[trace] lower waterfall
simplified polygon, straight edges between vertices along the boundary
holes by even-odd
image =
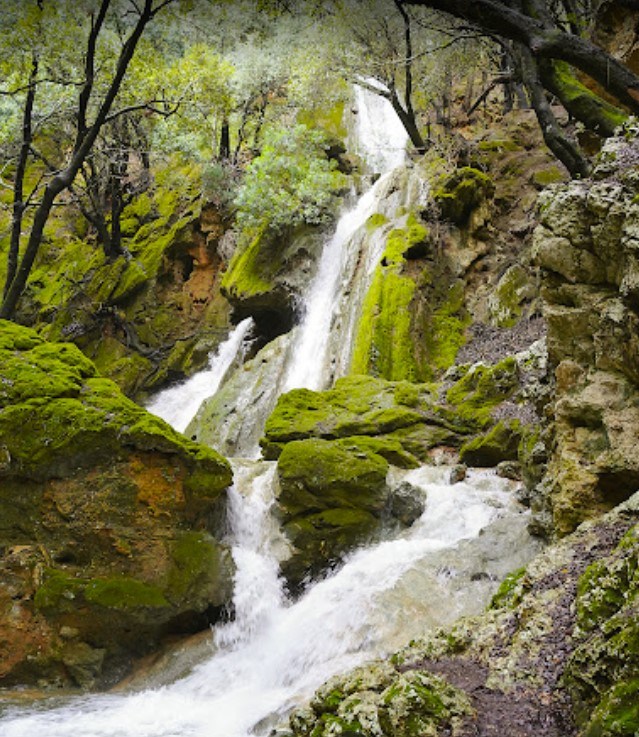
[[[499,577],[530,559],[537,545],[526,534],[527,514],[515,500],[513,483],[488,472],[473,471],[465,481],[450,485],[445,467],[427,467],[398,473],[398,478],[418,487],[426,497],[425,513],[407,532],[354,552],[336,571],[313,585],[294,603],[287,599],[277,573],[278,548],[284,543],[268,511],[273,495],[274,463],[241,461],[235,465],[236,484],[231,492],[231,538],[236,565],[235,620],[214,629],[210,656],[185,677],[173,683],[135,693],[75,698],[65,705],[41,703],[27,713],[9,709],[0,722],[2,737],[266,737],[290,710],[330,676],[388,652],[433,627],[451,623],[458,615],[481,611]]]

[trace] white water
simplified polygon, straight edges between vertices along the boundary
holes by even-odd
[[[209,397],[215,394],[241,350],[244,340],[254,324],[252,318],[246,318],[233,329],[225,341],[221,343],[216,352],[210,355],[208,368],[195,374],[183,383],[169,388],[158,393],[145,409],[162,418],[182,433],[196,413],[202,402]]]
[[[437,610],[436,624],[448,624],[456,613],[447,600],[437,602],[421,595],[418,611],[412,599],[410,622],[402,622],[401,633],[396,632],[394,612],[401,612],[406,598],[402,580],[427,566],[431,557],[456,548],[464,539],[484,538],[492,545],[491,528],[504,518],[512,528],[522,527],[525,516],[514,500],[511,483],[486,473],[476,473],[469,481],[450,486],[443,468],[425,468],[403,474],[407,480],[423,489],[427,497],[425,514],[404,535],[355,552],[338,572],[310,588],[295,604],[287,601],[277,577],[276,558],[281,541],[269,515],[274,464],[245,462],[235,468],[237,483],[232,493],[233,552],[238,569],[235,601],[237,621],[218,628],[215,634],[216,652],[187,677],[171,685],[134,694],[80,699],[60,708],[26,714],[6,714],[0,725],[2,737],[249,737],[253,735],[265,737],[288,710],[308,696],[330,676],[386,652],[399,636],[402,642],[422,633],[421,617],[433,618],[433,609]],[[435,571],[453,599],[456,586],[466,587],[466,581]],[[476,609],[483,603],[476,597]]]

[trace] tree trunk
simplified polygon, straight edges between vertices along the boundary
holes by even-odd
[[[3,293],[3,298],[6,297],[18,267],[20,242],[25,205],[24,198],[24,181],[28,159],[32,142],[32,115],[36,91],[38,64],[37,56],[33,55],[32,64],[23,112],[22,127],[22,141],[15,174],[13,192],[12,223],[9,249],[7,259],[7,271]]]
[[[615,129],[627,119],[627,115],[621,110],[602,99],[577,80],[564,62],[553,62],[545,61],[539,64],[540,77],[545,89],[555,95],[570,114],[594,132],[607,137],[613,135]]]
[[[225,118],[222,123],[220,135],[219,154],[218,158],[222,161],[228,161],[231,153],[230,138],[230,127],[228,119]]]
[[[539,74],[536,61],[530,52],[522,44],[516,44],[517,59],[520,69],[523,82],[527,89],[541,129],[546,144],[553,154],[565,165],[572,177],[585,177],[589,175],[590,169],[588,162],[581,153],[577,144],[568,137],[561,128],[548,102],[545,90],[539,79]]]
[[[93,59],[87,59],[86,64],[87,76],[80,94],[78,104],[78,134],[70,162],[66,168],[52,179],[45,189],[42,200],[36,210],[33,223],[23,258],[7,291],[0,309],[0,318],[9,319],[13,317],[20,298],[23,292],[43,238],[44,229],[57,196],[63,191],[71,187],[76,176],[90,152],[107,117],[120,88],[128,67],[144,29],[158,10],[166,5],[170,0],[160,4],[156,10],[153,9],[153,0],[144,0],[138,20],[123,46],[117,61],[114,76],[105,93],[95,118],[90,127],[86,128],[86,113],[94,82],[92,72]],[[95,53],[97,38],[110,0],[102,0],[97,21],[92,23],[87,45],[87,54]]]

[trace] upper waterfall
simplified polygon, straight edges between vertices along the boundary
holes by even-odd
[[[341,215],[332,236],[323,249],[316,275],[305,300],[304,315],[293,346],[284,384],[284,391],[296,388],[324,389],[336,375],[334,364],[337,356],[331,354],[330,334],[334,326],[334,319],[341,311],[359,259],[352,258],[352,250],[359,249],[362,244],[354,240],[355,234],[377,210],[392,170],[403,163],[408,136],[389,101],[365,88],[354,86],[356,123],[354,127],[355,147],[369,169],[383,175],[355,204]],[[353,303],[349,309],[358,309]]]

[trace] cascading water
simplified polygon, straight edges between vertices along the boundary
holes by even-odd
[[[202,402],[216,392],[237,357],[246,338],[254,324],[252,318],[246,318],[233,329],[227,338],[210,357],[207,369],[197,373],[184,383],[167,389],[158,393],[147,407],[149,411],[165,420],[177,430],[183,432],[197,411]]]
[[[356,264],[355,256],[361,243],[351,243],[356,233],[377,209],[393,170],[404,162],[407,135],[392,107],[384,98],[360,87],[355,87],[355,99],[357,114],[356,132],[357,148],[369,168],[382,176],[358,201],[354,207],[346,211],[339,219],[334,234],[323,249],[317,273],[305,302],[305,315],[298,331],[283,387],[285,391],[301,387],[317,390],[326,388],[336,375],[330,348],[331,329],[342,305]]]
[[[295,603],[286,602],[277,575],[276,554],[281,541],[268,513],[272,495],[273,464],[244,462],[236,468],[236,485],[231,494],[234,554],[238,569],[235,602],[238,619],[217,629],[214,654],[186,677],[173,684],[133,694],[84,698],[58,708],[28,713],[6,713],[0,724],[2,737],[210,737],[265,737],[286,712],[332,675],[380,655],[423,632],[425,622],[432,626],[449,624],[460,611],[455,603],[459,595],[467,600],[462,608],[466,613],[479,611],[490,592],[490,579],[505,575],[498,563],[482,561],[481,577],[473,566],[472,544],[487,549],[498,545],[508,558],[508,566],[518,567],[531,556],[530,542],[525,544],[526,516],[513,498],[512,483],[485,472],[474,472],[469,480],[450,486],[446,469],[429,467],[402,473],[404,480],[422,489],[427,498],[424,515],[403,535],[355,552],[336,573],[314,585]],[[470,545],[462,567],[453,569],[447,561],[447,552],[454,552],[460,544]],[[426,592],[415,586],[416,570],[428,584]],[[432,582],[447,594],[439,601],[433,595]],[[502,538],[508,529],[508,542]]]
[[[287,544],[270,511],[275,493],[275,464],[263,461],[235,460],[234,485],[229,492],[230,544],[237,568],[234,596],[235,619],[213,631],[210,656],[188,675],[172,683],[134,693],[96,696],[38,704],[30,709],[8,708],[0,718],[0,736],[8,737],[266,737],[288,711],[332,675],[397,648],[426,629],[451,623],[458,615],[479,612],[493,591],[493,582],[530,560],[537,548],[526,532],[527,514],[516,502],[512,483],[487,472],[472,472],[466,481],[450,485],[446,468],[426,467],[409,471],[395,471],[389,479],[391,486],[406,482],[426,496],[424,515],[405,532],[354,552],[336,572],[314,584],[295,602],[288,600],[278,573],[278,561],[286,557]],[[345,301],[353,311],[365,288],[360,285],[354,298],[353,262],[364,261],[364,273],[370,274],[381,254],[382,238],[363,255],[356,234],[394,186],[392,168],[402,161],[405,136],[376,141],[374,131],[397,130],[397,121],[387,102],[363,90],[357,90],[358,124],[363,140],[374,142],[367,158],[374,170],[387,172],[339,222],[334,238],[327,244],[285,377],[285,385],[321,387],[346,369],[348,351],[342,345],[352,330],[353,316],[342,306]],[[194,379],[158,397],[150,408],[182,428],[194,406],[224,378],[250,327],[243,322],[221,346],[203,382]],[[283,380],[265,372],[246,384],[252,390],[242,400],[248,405],[258,403],[258,393],[276,394]],[[261,429],[248,428],[251,439]],[[251,415],[253,426],[264,418]]]

